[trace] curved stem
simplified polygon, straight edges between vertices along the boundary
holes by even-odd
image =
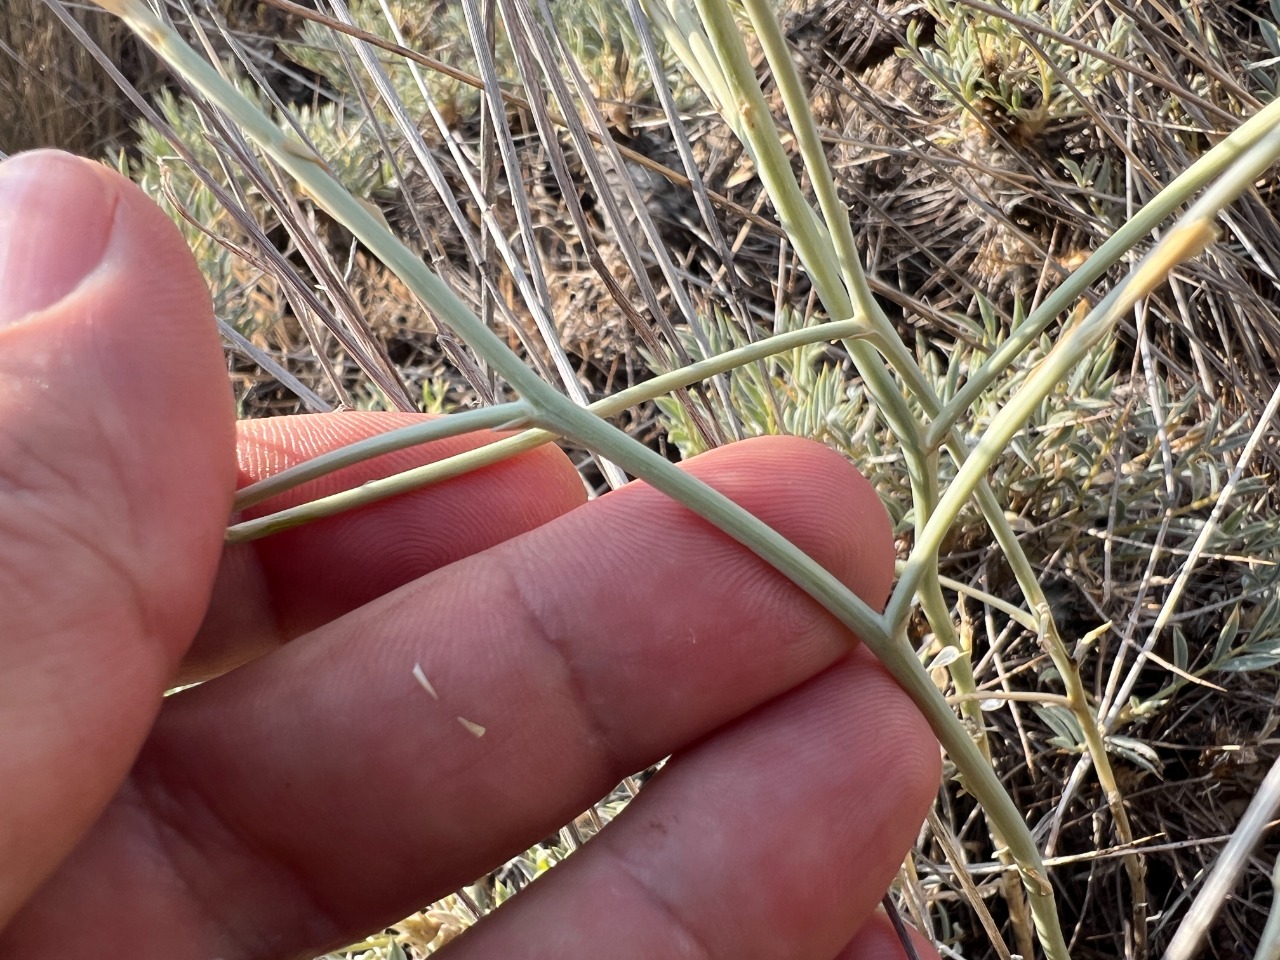
[[[937,413],[925,434],[925,443],[931,447],[940,444],[957,421],[1022,351],[1037,339],[1060,314],[1067,309],[1127,251],[1158,227],[1196,192],[1221,176],[1238,159],[1268,133],[1280,119],[1280,98],[1266,105],[1164,188],[1119,229],[1045,299]]]
[[[945,440],[958,466],[964,464],[969,451],[952,426],[1009,363],[1128,249],[1162,222],[1192,192],[1217,177],[1264,136],[1280,115],[1280,106],[1272,103],[1162,191],[1070,277],[1016,331],[945,407],[941,407],[910,353],[873,298],[854,248],[846,211],[838,199],[804,92],[775,18],[762,0],[744,0],[774,73],[831,234],[844,278],[876,331],[872,340],[923,406],[931,421],[922,441],[926,449],[934,449]],[[1036,576],[984,477],[974,488],[982,511],[1011,565],[1031,609],[1038,611],[1036,632],[1062,676],[1071,709],[1085,733],[1086,742],[1122,842],[1131,842],[1132,833],[1102,736],[1092,712],[1077,668],[1058,632]],[[924,564],[917,585],[923,611],[936,634],[945,642],[955,636],[939,592],[936,562]],[[1145,900],[1144,871],[1138,853],[1124,858],[1136,900]],[[973,682],[966,659],[955,663],[950,673],[958,691],[970,694]],[[932,501],[921,503],[916,468],[911,470],[918,529],[931,513]],[[989,755],[980,717],[969,715],[980,748]],[[900,597],[909,602],[910,595],[905,588]]]
[[[733,100],[725,102],[729,121],[757,162],[758,172],[789,235],[793,224],[803,228],[793,239],[827,310],[834,316],[849,313],[870,326],[873,343],[850,343],[847,350],[886,422],[901,444],[911,486],[916,534],[931,520],[938,494],[936,453],[923,442],[922,431],[881,359],[882,352],[931,414],[940,402],[871,292],[857,252],[845,205],[839,200],[821,141],[785,39],[774,14],[762,0],[744,0],[772,70],[826,223],[819,222],[800,190],[732,16],[723,0],[696,0],[712,46],[719,58]],[[1067,952],[1049,888],[1033,884],[1028,888],[1035,925],[1050,957],[1065,957]],[[935,564],[920,582],[921,605],[936,634],[948,645],[956,645],[955,632],[941,593]],[[995,836],[1003,839],[1011,829],[1027,835],[1012,840],[1019,847],[1025,880],[1045,873],[1039,855],[1020,820],[1000,828],[996,814],[988,812]],[[1030,948],[1031,934],[1023,897],[1016,887],[1006,891],[1023,952]],[[984,767],[990,771],[990,755],[977,703],[966,701],[961,712],[975,725],[973,735]],[[953,666],[952,677],[959,692],[976,692],[967,659]],[[1008,523],[997,506],[986,511],[993,526]],[[963,460],[963,446],[956,437],[953,445],[958,462]],[[902,624],[889,620],[896,633]],[[966,775],[970,772],[953,756]],[[1026,589],[1039,590],[1035,582]]]

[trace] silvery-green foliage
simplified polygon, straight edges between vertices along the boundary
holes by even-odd
[[[223,146],[214,144],[217,136],[191,102],[164,91],[158,96],[158,111],[192,157],[191,164],[179,156],[164,135],[149,123],[140,122],[137,160],[120,159],[130,176],[171,214],[191,246],[214,295],[216,314],[245,334],[273,326],[280,319],[283,304],[279,297],[260,296],[259,285],[272,286],[270,272],[257,269],[226,244],[242,248],[246,239],[242,229],[194,171],[196,166],[216,177],[222,187],[230,187],[227,170],[235,179],[238,194],[248,201],[240,210],[267,234],[279,225],[280,219],[239,166],[230,167],[222,161]],[[366,199],[389,181],[390,173],[378,150],[369,148],[367,124],[356,103],[341,100],[324,102],[318,107],[299,105],[291,110],[304,134],[316,144],[334,172],[354,195]],[[238,86],[245,95],[262,104],[261,94],[251,82],[242,82]]]
[[[908,35],[908,52],[926,76],[935,83],[937,99],[956,107],[1001,111],[1008,120],[1041,124],[1082,114],[1084,101],[1097,85],[1113,74],[1116,68],[1101,57],[1057,40],[1049,33],[1038,33],[1032,38],[1008,20],[973,9],[956,0],[928,0],[925,5],[938,24],[932,45],[919,44],[918,21]],[[1059,34],[1070,34],[1088,5],[1080,0],[1007,0],[999,6],[1008,13],[1044,26]],[[1124,49],[1131,23],[1124,17],[1118,17],[1110,36],[1102,39],[1097,48],[1104,53],[1119,55]]]

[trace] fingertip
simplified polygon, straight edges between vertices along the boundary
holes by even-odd
[[[208,289],[181,233],[158,206],[130,181],[100,164],[47,149],[17,156],[4,165],[10,211],[3,221],[4,279],[21,290],[0,350],[0,449],[14,444],[21,457],[5,457],[9,486],[30,492],[40,511],[120,559],[115,574],[147,585],[146,625],[173,664],[198,624],[221,547],[221,534],[234,486],[234,407]],[[62,547],[52,538],[43,545],[50,555]]]
[[[0,292],[0,330],[20,323],[62,299],[96,269],[102,259],[112,228],[117,201],[113,190],[106,187],[83,160],[58,151],[42,150],[17,155],[0,164]],[[66,229],[73,222],[76,229]]]
[[[200,622],[221,547],[235,481],[235,408],[209,288],[187,242],[173,221],[140,187],[102,164],[81,160],[115,197],[115,223],[99,269],[54,309],[67,342],[81,349],[72,352],[98,402],[114,393],[115,404],[101,404],[103,415],[96,420],[100,438],[127,467],[138,514],[163,522],[169,547],[155,554],[155,563],[147,573],[158,596],[167,596],[175,607],[166,625],[184,646]],[[174,563],[169,550],[181,550],[182,563]]]
[[[790,863],[774,853],[774,867],[780,877],[792,870],[799,890],[809,883],[807,898],[775,917],[772,926],[798,937],[825,917],[857,923],[857,903],[868,911],[887,888],[914,843],[941,780],[939,745],[914,703],[864,646],[796,692],[775,702],[744,724],[742,751],[759,753],[747,768],[760,766],[778,776],[787,769],[786,786],[777,788],[782,796],[806,782],[809,808],[805,839],[792,838],[787,851]]]

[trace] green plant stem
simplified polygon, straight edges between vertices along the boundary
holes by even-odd
[[[808,104],[808,96],[794,64],[787,40],[778,23],[774,4],[768,0],[743,0],[743,6],[748,15],[772,72],[812,186],[830,241],[830,249],[838,265],[844,285],[856,305],[855,315],[869,323],[881,333],[892,328],[866,282],[849,219],[849,209],[840,199],[826,156],[825,148]],[[717,27],[722,28],[728,7],[716,0]],[[758,92],[759,87],[751,70],[752,87]]]
[[[840,199],[817,125],[808,106],[808,97],[794,63],[789,46],[768,0],[743,0],[777,85],[831,240],[830,246],[855,315],[873,328],[869,343],[849,347],[851,355],[878,402],[887,396],[892,400],[884,409],[885,417],[903,445],[912,485],[913,516],[917,532],[930,519],[936,505],[938,485],[935,446],[923,442],[920,428],[900,398],[896,384],[890,378],[875,349],[905,381],[928,413],[934,414],[939,403],[928,382],[871,291],[858,254],[847,207]],[[940,642],[960,648],[937,577],[937,566],[926,572],[920,586],[921,607]],[[976,693],[968,650],[963,650],[963,658],[951,672],[956,689],[961,694]],[[971,724],[980,749],[990,759],[985,728],[975,702],[972,708],[962,708],[962,713]],[[789,202],[798,205],[804,203],[787,166],[785,193],[796,191]],[[727,18],[722,0],[707,0],[707,6],[716,8],[717,23],[722,30]],[[1023,923],[1020,949],[1029,948],[1029,928]],[[993,510],[989,521],[994,525],[1005,522],[1002,511]],[[956,438],[954,453],[959,463],[964,457],[963,444]],[[785,157],[780,141],[767,145]],[[750,75],[752,88],[758,91],[753,71]],[[733,66],[741,71],[744,62],[741,58]],[[776,187],[770,195],[781,195]]]
[[[935,407],[938,403],[929,384],[871,290],[858,253],[847,207],[839,197],[822,138],[809,106],[809,98],[793,60],[788,42],[769,0],[742,0],[771,69],[820,209],[833,256],[847,294],[853,305],[853,314],[873,328],[868,341],[877,347],[894,370],[907,381],[910,391],[923,402],[930,398]],[[795,184],[795,196],[791,202],[808,208]],[[919,435],[920,427],[911,419],[911,436]],[[794,183],[787,165],[787,194]],[[738,60],[733,67],[742,70],[744,61]],[[938,444],[921,443],[927,451]],[[776,148],[786,157],[780,139]],[[752,88],[759,90],[751,72]],[[713,0],[718,7],[723,7],[723,0]],[[771,191],[776,206],[778,195]]]
[[[1254,960],[1280,960],[1280,858],[1273,865],[1271,875],[1272,899],[1265,924],[1254,955]]]
[[[821,137],[808,104],[808,97],[771,4],[766,0],[742,0],[771,69],[826,226],[844,286],[852,301],[854,314],[872,327],[874,342],[900,376],[912,379],[916,392],[927,407],[933,391],[870,290],[858,253],[846,205],[840,200]],[[936,456],[921,441],[920,428],[904,405],[891,407],[886,416],[909,457],[915,525],[918,531],[927,522],[935,506],[938,485]],[[963,651],[951,672],[958,693],[976,694],[969,651],[961,648],[938,581],[936,567],[922,581],[920,593],[922,609],[940,641]],[[900,395],[872,346],[859,344],[855,361],[861,373],[880,386],[872,396]],[[966,698],[960,712],[971,725],[980,750],[990,761],[990,751],[978,701]]]
[[[936,422],[941,404],[917,363],[874,297],[858,256],[847,209],[838,196],[821,139],[785,38],[766,0],[744,0],[781,94],[831,236],[839,271],[857,309],[857,315],[873,329],[866,345],[859,344],[854,358],[860,372],[871,372],[873,379],[884,370],[879,357],[871,357],[873,344],[907,385],[927,414]],[[919,530],[934,512],[937,496],[936,461],[926,453],[937,448],[938,441],[927,437],[921,443],[919,429],[908,412],[896,407],[885,417],[905,447],[910,466],[918,466],[925,478],[918,485],[916,470],[912,469],[913,505]],[[1022,550],[998,502],[983,479],[976,490],[980,508],[1004,550],[1022,556]],[[789,194],[785,202],[808,209],[787,167],[787,182],[776,186],[766,183],[772,194]],[[969,451],[960,436],[949,431],[946,436],[948,449],[957,465],[964,463]],[[1033,573],[1019,583],[1033,605],[1041,590]],[[946,610],[930,603],[925,614],[937,631],[936,616]],[[886,387],[872,393],[898,394],[891,380]],[[734,63],[734,68],[751,70],[744,56]],[[936,574],[936,567],[923,573],[926,580]],[[721,7],[724,0],[703,0]],[[780,140],[775,148],[785,160]],[[728,14],[721,12],[719,22],[723,25]],[[922,590],[934,589],[922,583]]]
[[[742,141],[753,157],[762,183],[773,201],[780,220],[830,316],[855,318],[868,331],[882,334],[885,321],[863,279],[864,297],[855,302],[845,281],[848,269],[862,276],[851,238],[837,243],[804,198],[758,82],[738,26],[724,0],[697,0],[709,45],[718,60],[720,83],[730,94],[725,106]],[[920,429],[900,391],[871,344],[851,340],[845,346],[887,424],[897,437],[908,464],[917,522],[923,523],[930,511],[937,487],[928,480],[936,471],[920,439]],[[833,189],[823,194],[832,212],[848,232],[848,211],[835,195]],[[807,141],[822,159],[813,161],[817,174],[826,171],[827,182],[830,178],[815,127]],[[780,84],[786,76],[795,77],[789,57],[774,68]],[[790,97],[804,97],[797,78],[785,88]],[[840,249],[848,255],[842,262]]]
[[[555,440],[559,435],[552,431],[535,428],[453,456],[384,478],[367,482],[356,488],[329,495],[259,517],[229,525],[225,535],[225,543],[232,544],[247,542],[396,496],[478,470]]]
[[[959,594],[967,596],[1002,613],[1031,633],[1035,633],[1038,627],[1035,618],[1025,610],[1005,600],[960,581],[944,576],[939,576],[940,585]],[[900,560],[895,569],[900,572],[904,565]]]
[[[227,542],[244,542],[387,498],[487,466],[559,438],[554,430],[535,429],[429,464],[361,485],[355,488],[228,527]],[[528,405],[518,402],[478,411],[469,411],[397,429],[320,456],[241,490],[235,504],[240,509],[365,458],[480,429],[497,428],[528,418]],[[857,335],[861,327],[852,321],[833,321],[779,334],[674,370],[596,402],[587,408],[600,417],[610,417],[639,404],[731,369],[809,344]],[[502,409],[508,414],[480,419],[482,413]],[[459,429],[444,426],[459,419],[464,421]]]
[[[930,414],[940,406],[923,375],[871,293],[856,252],[846,208],[838,198],[818,133],[786,43],[773,15],[759,0],[747,0],[746,4],[776,80],[823,213],[832,244],[817,243],[808,257],[800,250],[807,266],[833,272],[832,256],[843,284],[818,284],[820,290],[831,289],[838,299],[834,302],[824,296],[824,305],[836,315],[848,308],[873,328],[875,344],[909,385]],[[717,0],[702,0],[698,3],[740,109],[736,126],[748,140],[763,182],[773,198],[784,226],[791,222],[809,224],[814,218],[795,181],[775,126],[760,119],[769,116],[748,58],[725,5]],[[871,344],[849,345],[850,355],[889,424],[902,443],[911,481],[915,523],[918,531],[932,516],[938,488],[936,458],[921,441],[920,430]],[[941,642],[958,648],[959,644],[938,583],[936,565],[918,583],[923,611]],[[1055,911],[1038,890],[1033,892],[1036,925],[1050,955],[1065,953]],[[1030,951],[1032,924],[1017,888],[1006,889],[1021,951]],[[978,701],[966,696],[960,711],[970,723],[978,751],[990,762],[990,751]],[[952,682],[961,694],[977,693],[967,650],[962,656],[951,668]],[[992,527],[1009,526],[989,489],[980,499]],[[964,447],[959,438],[952,438],[951,450],[959,463],[964,460]],[[1023,588],[1032,599],[1040,587],[1033,577]],[[1003,542],[1021,551],[1009,528]],[[993,822],[993,833],[1000,844],[1003,832]]]

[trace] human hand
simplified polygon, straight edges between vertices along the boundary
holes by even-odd
[[[676,755],[620,818],[577,854],[444,949],[449,958],[880,958],[902,953],[877,904],[913,838],[938,781],[937,745],[909,700],[836,621],[757,558],[669,499],[638,483],[588,504],[568,460],[552,447],[416,493],[231,550],[221,543],[234,489],[320,452],[415,418],[385,414],[314,416],[236,424],[207,291],[177,230],[139,190],[102,166],[43,151],[0,164],[0,900],[0,958],[276,958],[313,956],[423,907],[548,835],[634,770]],[[870,486],[834,453],[802,440],[773,438],[721,448],[686,467],[782,531],[875,605],[885,598],[893,571],[888,521]],[[485,442],[472,436],[382,458],[297,491],[297,500]],[[179,676],[217,679],[165,699]],[[440,695],[433,701],[411,673],[419,662]],[[456,717],[485,726],[477,738]]]

